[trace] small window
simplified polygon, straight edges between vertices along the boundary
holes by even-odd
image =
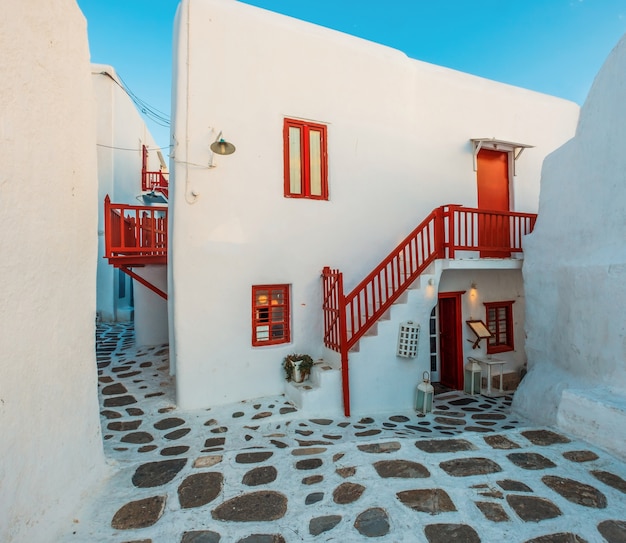
[[[264,285],[252,287],[252,346],[261,346],[278,344],[290,342],[289,285]]]
[[[512,307],[513,301],[505,301],[501,302],[485,303],[486,311],[486,321],[487,327],[492,334],[492,337],[488,338],[487,349],[487,354],[497,353],[514,350],[513,325],[513,316]]]
[[[284,153],[285,173],[284,196],[292,198],[304,198],[328,200],[327,160],[327,147],[326,126],[309,122],[290,119],[284,119]]]

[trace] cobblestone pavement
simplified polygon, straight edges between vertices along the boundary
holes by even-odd
[[[510,413],[511,398],[470,397],[456,391],[437,396],[433,413],[420,417],[414,412],[335,419],[306,419],[283,397],[265,398],[212,409],[184,412],[174,407],[173,383],[169,376],[167,347],[135,349],[132,325],[99,324],[97,344],[101,413],[105,452],[112,466],[112,476],[87,503],[61,542],[164,543],[254,543],[359,541],[447,543],[451,542],[626,543],[626,465],[601,450],[549,428],[535,427]]]

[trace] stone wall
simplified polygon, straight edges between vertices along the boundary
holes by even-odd
[[[524,270],[526,301],[527,352],[529,371],[516,396],[515,407],[539,422],[560,425],[584,438],[614,450],[615,437],[605,430],[613,426],[618,432],[626,404],[626,327],[623,316],[626,299],[626,122],[626,86],[623,75],[626,68],[626,38],[622,38],[608,58],[597,76],[583,108],[575,137],[547,158],[543,168],[538,222],[534,233],[526,240]],[[604,410],[597,408],[603,397],[607,399]],[[582,401],[571,401],[572,395],[580,397]],[[588,403],[593,409],[584,408]]]
[[[2,108],[0,159],[0,278],[0,452],[0,540],[4,542],[56,541],[55,533],[61,528],[69,533],[82,495],[105,473],[98,412],[94,340],[97,230],[95,128],[92,113],[93,98],[85,21],[74,0],[34,1],[5,3],[0,24],[0,101]]]

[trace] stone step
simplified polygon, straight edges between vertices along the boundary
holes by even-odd
[[[336,368],[322,359],[318,359],[313,365],[310,376],[303,383],[285,382],[285,395],[300,411],[317,415],[324,414],[339,414],[342,408],[341,375],[340,368]]]

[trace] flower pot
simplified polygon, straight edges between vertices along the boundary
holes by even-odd
[[[313,362],[312,358],[308,355],[301,355],[296,354],[285,357],[283,364],[287,381],[292,381],[296,383],[301,383],[306,380],[310,373]]]
[[[293,362],[293,371],[292,378],[295,383],[301,383],[307,378],[307,374],[301,367],[302,361],[298,360]]]

